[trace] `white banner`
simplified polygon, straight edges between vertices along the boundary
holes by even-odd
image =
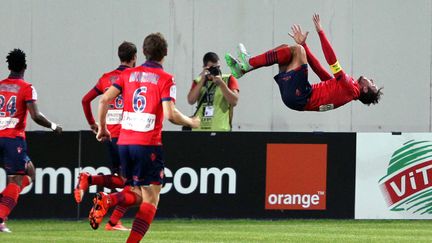
[[[393,135],[389,133],[357,133],[356,195],[355,202],[355,219],[432,219],[432,133],[404,133],[400,135]]]

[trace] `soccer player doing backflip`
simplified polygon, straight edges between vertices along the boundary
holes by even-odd
[[[143,52],[147,61],[140,66],[123,71],[119,78],[104,94],[100,100],[98,109],[99,127],[97,139],[102,141],[111,139],[106,124],[107,104],[121,93],[124,103],[120,134],[118,142],[120,155],[122,176],[126,178],[126,188],[120,192],[108,194],[101,192],[96,195],[93,201],[94,205],[89,214],[89,220],[92,228],[97,228],[109,208],[119,205],[124,207],[139,206],[129,237],[127,242],[139,242],[147,231],[154,218],[159,201],[159,197],[164,178],[164,164],[162,156],[162,124],[164,117],[174,124],[189,126],[196,128],[201,124],[199,118],[189,118],[175,108],[176,86],[172,75],[164,71],[162,65],[168,49],[166,39],[159,33],[149,35],[144,39]]]
[[[274,77],[279,87],[282,99],[285,105],[293,110],[302,111],[328,111],[339,107],[353,100],[359,100],[365,105],[377,104],[382,94],[381,88],[377,88],[373,80],[361,75],[357,80],[346,74],[339,64],[334,51],[324,32],[320,22],[320,18],[318,14],[314,14],[313,19],[315,27],[320,39],[325,58],[331,69],[333,76],[324,69],[317,59],[312,53],[306,43],[308,32],[303,33],[299,25],[293,25],[290,35],[298,45],[291,46],[283,45],[257,56],[251,57],[246,50],[243,44],[239,44],[238,50],[239,54],[238,59],[229,54],[225,56],[227,63],[230,68],[233,75],[238,78],[249,72],[258,68],[275,64],[279,64],[279,74]],[[308,63],[322,82],[311,85],[308,80]]]
[[[5,223],[7,218],[17,203],[21,191],[34,180],[34,175],[35,171],[34,166],[27,154],[27,146],[25,138],[25,133],[27,112],[29,112],[33,120],[39,125],[47,128],[51,128],[55,133],[62,133],[62,128],[58,125],[50,121],[40,112],[36,103],[37,99],[37,93],[33,85],[24,80],[24,74],[27,67],[25,53],[19,49],[14,49],[7,56],[8,67],[10,71],[10,75],[5,79],[0,82],[0,151],[1,159],[4,163],[5,168],[7,175],[7,185],[0,195],[0,232],[10,232]]]
[[[87,172],[80,172],[78,183],[74,193],[75,199],[77,203],[81,203],[84,192],[88,190],[89,186],[94,185],[102,186],[112,189],[124,187],[124,179],[120,175],[120,160],[117,143],[120,132],[123,107],[123,99],[120,94],[108,104],[107,118],[106,123],[112,139],[104,142],[109,152],[109,157],[111,161],[111,175],[91,175]],[[95,86],[82,98],[82,105],[86,118],[91,130],[96,134],[98,130],[98,126],[94,119],[91,108],[91,101],[98,96],[103,94],[113,83],[117,81],[121,73],[129,68],[135,67],[137,57],[136,55],[137,51],[136,47],[133,43],[124,41],[118,48],[118,56],[121,62],[120,66],[113,70],[102,75]],[[130,230],[123,226],[120,220],[123,216],[127,209],[117,205],[105,227],[106,230]]]

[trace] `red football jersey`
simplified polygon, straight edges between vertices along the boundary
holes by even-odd
[[[109,104],[106,120],[107,128],[111,132],[111,137],[115,138],[119,137],[121,126],[123,107],[124,104],[122,95],[119,95],[112,101]],[[102,94],[118,80],[120,75],[125,69],[120,66],[119,68],[110,72],[104,74],[98,81],[98,82],[94,88],[100,94]]]
[[[139,67],[126,70],[121,74],[119,80],[113,85],[122,91],[124,102],[122,126],[118,142],[119,145],[161,145],[162,141],[161,132],[162,132],[163,112],[162,101],[175,101],[176,97],[176,87],[172,75],[164,71],[160,64],[148,61]]]
[[[323,31],[318,32],[324,55],[334,74],[334,77],[324,69],[305,43],[303,45],[307,55],[307,60],[314,72],[318,75],[322,82],[314,84],[312,84],[312,92],[307,104],[304,108],[304,110],[311,111],[325,111],[337,108],[353,100],[357,100],[360,95],[360,90],[358,82],[344,72],[340,66],[333,49],[324,32]]]
[[[318,83],[312,84],[312,93],[304,109],[304,110],[309,111],[324,111],[337,108],[353,100],[357,100],[360,94],[359,84],[353,78],[346,74],[341,71],[338,76],[328,80]]]
[[[33,86],[22,79],[9,77],[7,79],[0,81],[0,137],[6,137],[10,138],[21,137],[25,138],[25,134],[27,111],[27,103],[37,101],[37,93]]]

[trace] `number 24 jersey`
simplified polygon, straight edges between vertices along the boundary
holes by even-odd
[[[33,86],[22,79],[18,78],[7,78],[7,79],[0,81],[0,137],[6,137],[10,138],[21,137],[25,138],[25,134],[27,111],[27,103],[37,101],[37,93]]]

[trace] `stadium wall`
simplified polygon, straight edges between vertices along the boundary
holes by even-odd
[[[207,51],[215,51],[222,57],[225,52],[234,52],[237,43],[242,42],[250,49],[251,53],[256,54],[283,43],[293,43],[287,35],[292,24],[298,23],[311,32],[307,41],[315,53],[324,62],[317,36],[314,32],[311,17],[315,11],[321,14],[323,25],[338,55],[340,63],[349,74],[370,76],[380,85],[385,86],[383,100],[379,105],[369,108],[357,102],[327,113],[297,112],[287,109],[281,101],[278,89],[271,77],[277,73],[276,67],[262,69],[240,79],[240,99],[234,115],[234,131],[278,131],[383,132],[395,131],[410,132],[430,132],[432,125],[431,99],[432,27],[432,5],[430,0],[384,0],[380,1],[368,0],[317,0],[293,1],[271,0],[205,0],[119,1],[111,0],[77,1],[55,0],[0,0],[0,31],[2,38],[0,45],[0,57],[4,58],[9,50],[18,47],[26,51],[29,65],[26,77],[38,90],[40,108],[47,116],[64,125],[66,130],[75,131],[87,129],[80,102],[81,97],[93,86],[102,73],[117,67],[116,47],[124,40],[129,40],[141,46],[144,36],[151,32],[160,31],[167,37],[170,49],[165,64],[166,70],[174,74],[178,85],[177,107],[191,115],[195,108],[187,104],[186,96],[193,78],[200,72],[202,56]],[[5,63],[0,62],[0,76],[5,77],[8,73]],[[40,129],[33,122],[29,122],[29,130]],[[166,124],[167,130],[179,130],[174,125]],[[317,82],[317,77],[311,74],[310,82]],[[143,56],[139,55],[138,63],[143,62]],[[222,68],[227,71],[224,62]]]

